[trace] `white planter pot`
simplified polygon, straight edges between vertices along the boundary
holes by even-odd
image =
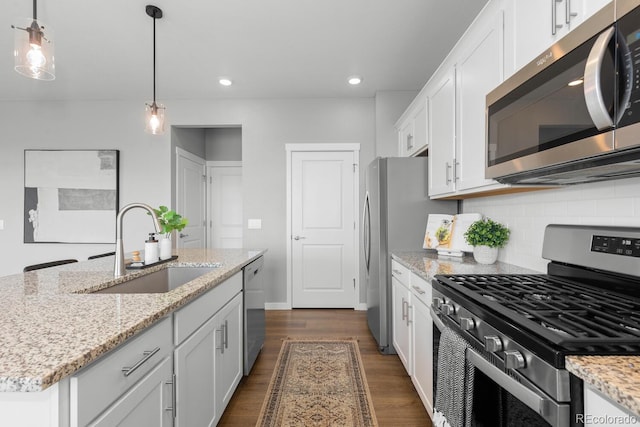
[[[167,237],[162,237],[164,238],[160,238],[159,243],[160,259],[163,260],[168,259],[172,257],[172,244],[171,239]]]
[[[498,248],[494,248],[486,246],[474,246],[473,251],[474,259],[480,264],[492,264],[496,262],[498,255]]]

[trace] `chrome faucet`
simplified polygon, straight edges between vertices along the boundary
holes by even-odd
[[[126,212],[134,208],[141,208],[148,211],[151,216],[152,216],[155,229],[157,233],[161,232],[162,228],[156,215],[152,207],[146,204],[140,203],[133,203],[125,206],[118,212],[116,220],[116,249],[114,267],[114,277],[117,278],[122,276],[126,273],[125,266],[125,262],[122,236],[123,222],[123,217]]]

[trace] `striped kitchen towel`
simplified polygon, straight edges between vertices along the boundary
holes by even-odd
[[[471,346],[466,340],[446,326],[441,334],[438,355],[436,396],[435,397],[433,426],[438,427],[471,427],[471,419],[473,400],[474,376],[475,369],[472,364],[466,361],[466,349]]]

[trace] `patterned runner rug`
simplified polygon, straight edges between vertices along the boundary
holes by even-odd
[[[377,426],[375,415],[356,339],[343,339],[287,338],[283,343],[262,409],[257,426]]]

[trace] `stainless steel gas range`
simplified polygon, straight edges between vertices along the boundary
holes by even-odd
[[[582,403],[582,382],[565,370],[565,356],[576,354],[603,355],[640,354],[640,228],[549,225],[545,231],[543,257],[550,260],[547,274],[519,275],[437,275],[433,281],[432,315],[437,326],[434,343],[437,348],[437,331],[448,327],[467,340],[466,359],[476,370],[473,417],[476,426],[578,426],[584,409]]]

